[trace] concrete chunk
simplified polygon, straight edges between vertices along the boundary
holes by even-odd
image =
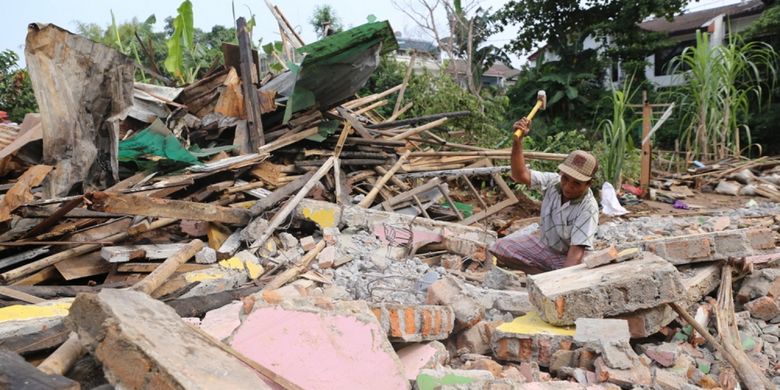
[[[615,245],[611,245],[610,247],[594,252],[585,257],[584,262],[587,268],[594,268],[602,265],[607,264],[617,259],[619,253]]]
[[[231,389],[256,389],[271,388],[256,372],[217,345],[216,341],[198,332],[179,318],[173,309],[143,293],[126,290],[103,289],[99,294],[79,294],[72,306],[65,323],[78,333],[82,343],[103,366],[110,383],[119,388],[151,388],[196,389],[214,388]]]
[[[404,367],[404,371],[408,380],[412,381],[416,379],[422,369],[429,369],[444,365],[449,359],[449,355],[445,346],[441,343],[437,341],[433,341],[425,343],[417,343],[401,348],[396,352]]]
[[[774,248],[775,240],[773,230],[766,228],[753,228],[749,229],[740,229],[689,235],[654,240],[644,243],[644,249],[657,254],[661,257],[676,265],[726,259],[730,257],[742,257],[760,254],[762,250]]]
[[[318,307],[313,301],[301,300],[284,301],[279,305],[270,305],[258,300],[253,310],[244,320],[231,341],[231,346],[246,356],[267,367],[273,367],[274,371],[301,388],[308,389],[405,389],[410,388],[402,365],[379,323],[365,302],[357,301],[329,303],[321,302]]]
[[[654,307],[668,302],[677,301],[685,295],[679,272],[672,264],[650,253],[644,253],[640,259],[589,269],[582,265],[565,268],[528,277],[529,298],[544,320],[555,325],[572,325],[577,318],[600,318],[632,312],[641,309]]]
[[[464,290],[459,282],[451,276],[447,276],[435,282],[428,288],[427,303],[432,304],[448,305],[452,307],[455,317],[455,329],[458,330],[466,329],[478,323],[484,316],[485,312],[483,307],[473,298],[465,294]]]

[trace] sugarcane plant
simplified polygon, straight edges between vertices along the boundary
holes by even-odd
[[[636,89],[632,89],[633,76],[624,81],[622,88],[612,87],[610,99],[612,106],[612,113],[611,118],[601,121],[599,127],[605,147],[605,153],[601,159],[605,180],[611,183],[614,188],[620,188],[623,169],[627,154],[634,152],[634,145],[630,130],[639,124],[642,119],[626,120],[631,115],[627,111],[628,106],[636,93]]]
[[[672,63],[672,73],[685,81],[675,94],[683,115],[681,137],[685,142],[690,159],[719,160],[732,156],[740,157],[744,146],[751,145],[751,134],[747,122],[750,114],[759,110],[762,102],[762,91],[768,87],[770,91],[774,86],[778,55],[770,45],[759,41],[746,42],[737,34],[730,34],[727,43],[723,45],[711,45],[709,34],[698,31],[696,35],[696,45],[685,49]]]

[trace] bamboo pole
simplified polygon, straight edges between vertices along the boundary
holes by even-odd
[[[181,265],[185,263],[203,248],[204,244],[201,240],[195,239],[188,244],[183,248],[167,259],[151,273],[132,287],[132,290],[138,291],[150,295],[166,281]]]
[[[277,289],[283,286],[302,272],[307,269],[312,260],[325,248],[326,244],[325,240],[320,240],[314,248],[313,248],[302,257],[300,263],[293,266],[278,275],[263,287],[263,291],[267,291]]]
[[[63,375],[73,367],[78,360],[86,352],[81,343],[78,336],[75,332],[71,332],[67,340],[61,345],[41,363],[36,367],[41,371],[50,375]]]
[[[407,130],[400,134],[390,137],[389,140],[404,140],[409,137],[434,128],[440,126],[445,123],[449,119],[445,117],[418,127]]]
[[[412,151],[408,151],[401,155],[398,160],[385,175],[380,178],[369,193],[359,204],[360,207],[366,208],[370,206],[383,187],[397,171],[398,171],[409,156]]]

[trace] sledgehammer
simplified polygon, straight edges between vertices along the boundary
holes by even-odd
[[[534,117],[538,111],[540,109],[544,110],[546,107],[546,93],[543,89],[537,92],[537,101],[528,115],[525,117],[529,122],[533,120]],[[518,137],[522,136],[520,129],[515,132],[515,136]]]

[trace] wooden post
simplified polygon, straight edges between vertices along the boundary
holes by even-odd
[[[203,248],[204,244],[201,240],[195,239],[182,249],[167,259],[149,275],[132,287],[133,290],[145,293],[150,295],[158,288],[183,264]]]
[[[402,83],[402,87],[396,100],[394,108],[391,117],[397,117],[399,111],[404,97],[405,90],[407,86],[413,71],[413,68],[416,57],[416,52],[412,52],[408,67]]]
[[[75,332],[71,332],[67,340],[42,362],[36,368],[49,375],[64,375],[78,360],[86,352],[81,343],[78,336]]]
[[[247,125],[249,133],[250,142],[254,151],[265,144],[264,136],[261,117],[261,112],[258,94],[253,82],[252,75],[252,70],[256,68],[253,61],[249,35],[246,26],[246,22],[245,18],[241,17],[237,21],[237,34],[239,43],[241,80],[247,116]]]
[[[644,190],[646,195],[648,193],[649,183],[651,175],[651,157],[652,149],[651,140],[648,138],[642,145],[641,167],[640,176],[640,187]],[[647,136],[651,129],[652,108],[647,97],[647,91],[643,91],[642,128],[643,128],[642,137],[643,141]]]

